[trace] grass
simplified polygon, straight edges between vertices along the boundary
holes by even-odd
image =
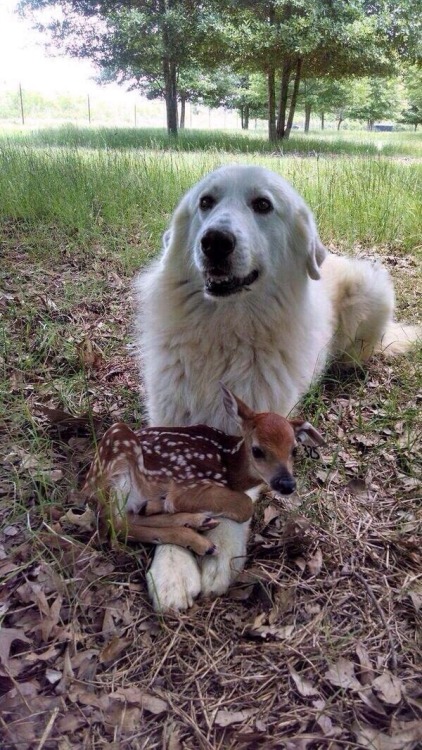
[[[7,143],[0,148],[0,212],[3,217],[30,221],[37,227],[63,226],[69,234],[73,231],[100,237],[112,248],[116,235],[131,237],[138,232],[135,245],[155,250],[173,209],[183,192],[206,172],[227,161],[238,161],[263,164],[282,174],[296,186],[314,210],[324,242],[376,244],[392,244],[397,249],[409,249],[419,242],[422,228],[422,164],[395,162],[382,157],[335,159],[322,157],[306,160],[289,157],[248,157],[219,152],[183,153],[129,150],[124,152],[107,149],[92,150],[68,148],[48,149]]]
[[[422,157],[422,139],[420,134],[406,131],[394,133],[385,133],[362,131],[320,131],[307,134],[293,131],[289,140],[278,144],[269,143],[266,133],[250,131],[212,131],[190,130],[180,131],[177,139],[168,136],[165,130],[157,129],[114,128],[110,127],[96,128],[67,125],[57,128],[45,128],[29,132],[22,129],[12,131],[14,140],[21,144],[36,147],[61,147],[124,150],[128,149],[157,150],[168,150],[172,152],[221,151],[236,154],[270,154],[315,156],[316,154],[374,156],[380,155],[410,157]],[[1,140],[8,141],[7,131]]]
[[[420,425],[418,421],[421,356],[418,351],[394,361],[374,360],[361,372],[345,375],[332,370],[306,396],[302,409],[328,439],[320,461],[299,457],[297,469],[301,505],[263,498],[256,512],[245,572],[228,596],[198,604],[180,617],[157,617],[151,610],[145,588],[145,571],[152,554],[145,548],[100,545],[84,516],[78,490],[93,454],[94,438],[116,419],[138,425],[143,419],[142,393],[132,351],[132,281],[134,270],[148,261],[159,247],[160,236],[180,195],[206,171],[229,159],[264,164],[284,174],[303,193],[315,212],[324,241],[346,252],[381,256],[393,275],[398,295],[398,317],[415,322],[420,314],[420,164],[377,156],[284,157],[217,151],[213,135],[207,152],[122,148],[39,143],[3,139],[0,148],[0,192],[2,273],[0,358],[3,423],[0,434],[5,461],[0,476],[0,573],[3,577],[0,686],[4,748],[68,750],[74,747],[176,748],[329,748],[416,749],[418,742],[418,625],[420,621]]]

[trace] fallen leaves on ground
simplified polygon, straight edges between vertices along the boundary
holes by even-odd
[[[78,250],[64,246],[58,268],[46,268],[13,245],[5,267],[5,292],[1,301],[10,343],[10,355],[4,363],[10,385],[6,424],[2,431],[6,459],[0,479],[0,617],[0,707],[4,750],[77,750],[84,747],[135,750],[149,746],[169,750],[281,748],[285,750],[360,747],[370,750],[415,750],[421,743],[422,702],[417,669],[422,592],[419,577],[421,557],[416,415],[416,361],[409,357],[405,365],[371,362],[363,378],[328,374],[306,416],[316,420],[327,441],[318,463],[300,453],[296,463],[299,490],[290,500],[269,494],[258,504],[252,528],[246,568],[229,595],[206,601],[199,599],[190,612],[160,617],[152,611],[144,582],[152,551],[139,546],[109,545],[97,540],[94,520],[78,492],[93,455],[95,441],[113,420],[139,424],[143,417],[137,364],[124,347],[131,337],[130,280],[113,269],[100,247]],[[385,405],[393,387],[398,386],[397,414]],[[11,237],[26,236],[23,228],[13,225]],[[41,335],[43,330],[52,331],[52,345]]]

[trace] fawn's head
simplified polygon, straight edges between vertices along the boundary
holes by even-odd
[[[296,484],[293,474],[293,461],[298,442],[314,447],[324,445],[325,441],[317,430],[309,423],[299,418],[290,420],[272,412],[256,413],[245,404],[221,383],[224,404],[227,412],[238,424],[244,438],[249,457],[250,469],[274,490],[282,494],[290,494],[295,490]]]

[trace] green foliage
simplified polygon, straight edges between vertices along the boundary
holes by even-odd
[[[331,0],[245,0],[241,3],[210,0],[206,3],[189,0],[118,0],[21,0],[20,7],[23,13],[34,12],[40,28],[47,32],[53,45],[72,55],[89,58],[98,66],[101,82],[114,80],[155,97],[163,97],[166,102],[168,131],[177,135],[177,99],[212,102],[218,101],[226,106],[239,108],[243,114],[262,114],[267,98],[270,102],[270,123],[275,118],[275,79],[278,87],[278,137],[288,136],[292,125],[300,81],[327,77],[331,81],[350,76],[384,77],[395,71],[400,61],[422,59],[420,35],[422,0],[393,2],[386,0],[379,2]],[[377,87],[375,83],[369,91],[372,108],[355,109],[357,116],[373,121],[394,107],[392,99],[386,100],[388,86]],[[63,12],[50,17],[36,12],[57,9]],[[268,78],[268,92],[264,95],[262,81]],[[291,112],[287,116],[289,95]]]
[[[422,69],[416,66],[411,66],[406,69],[403,77],[404,81],[407,99],[407,106],[401,113],[400,121],[404,123],[414,125],[416,131],[418,124],[422,124]]]
[[[385,119],[393,120],[398,112],[400,107],[400,94],[397,79],[368,78],[354,83],[352,100],[347,109],[347,115],[354,119],[366,121],[371,129],[375,121]]]

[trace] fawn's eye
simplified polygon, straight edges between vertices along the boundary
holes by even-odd
[[[263,450],[258,446],[252,446],[252,453],[253,457],[257,459],[261,459],[265,458],[265,454]]]
[[[211,195],[205,195],[200,198],[199,202],[199,206],[201,210],[210,210],[215,205],[216,201]]]
[[[260,197],[252,200],[252,208],[255,213],[263,214],[267,214],[273,210],[273,206],[270,200],[266,198]]]

